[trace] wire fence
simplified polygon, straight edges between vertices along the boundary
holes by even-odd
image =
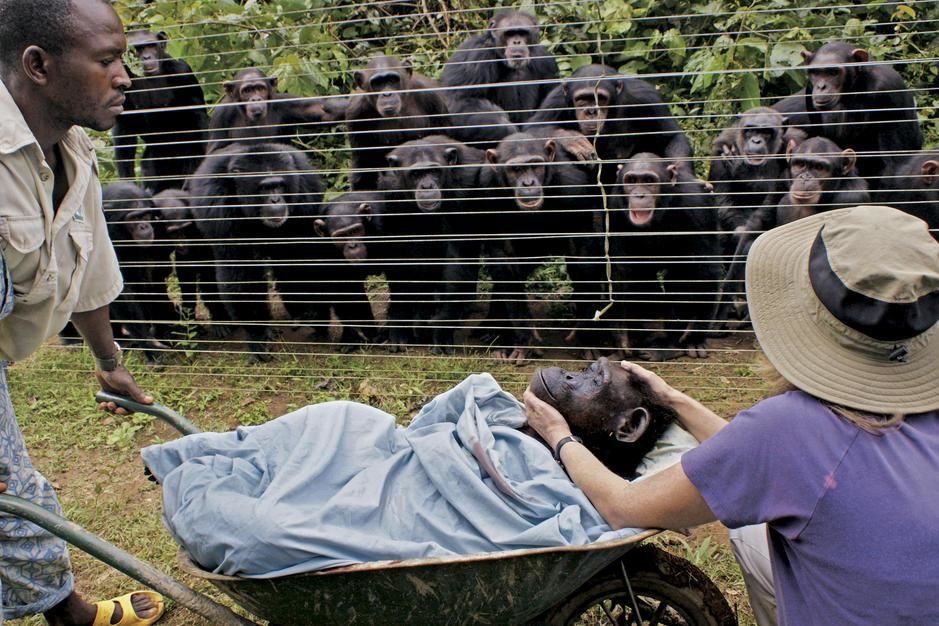
[[[704,10],[607,0],[509,5],[451,1],[352,3],[285,1],[203,4],[161,0],[115,3],[129,31],[137,30],[125,60],[133,79],[121,118],[100,154],[106,185],[103,206],[126,285],[111,311],[118,336],[182,379],[199,367],[187,360],[205,354],[245,354],[256,360],[359,351],[406,359],[495,357],[520,363],[540,357],[576,364],[604,354],[657,361],[708,354],[701,366],[734,366],[752,357],[743,281],[746,251],[758,233],[804,215],[862,203],[887,204],[922,217],[939,239],[939,132],[935,120],[939,92],[939,9],[932,0],[866,4],[822,2],[806,7],[781,1],[763,9],[717,1]],[[752,389],[743,378],[723,381],[726,388]],[[231,367],[248,381],[251,368]]]

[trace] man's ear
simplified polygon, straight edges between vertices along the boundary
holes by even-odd
[[[619,414],[614,417],[614,421],[615,427],[613,433],[614,438],[618,441],[624,443],[634,443],[645,433],[651,422],[651,417],[648,410],[643,407],[638,407],[626,413]]]
[[[42,48],[32,44],[25,49],[21,58],[22,68],[25,75],[33,82],[40,85],[45,85],[48,81],[48,70],[47,63],[49,54]]]

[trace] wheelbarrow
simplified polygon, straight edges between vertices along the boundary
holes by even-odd
[[[652,529],[624,538],[578,546],[505,551],[492,553],[361,563],[327,570],[268,579],[231,577],[205,571],[181,548],[177,556],[179,567],[190,575],[210,582],[246,610],[274,626],[295,626],[321,624],[613,624],[659,624],[671,626],[729,626],[737,624],[735,614],[715,584],[692,563],[643,542],[661,531]],[[73,545],[221,626],[255,624],[66,520],[14,496],[0,494],[0,511],[29,519]],[[162,404],[142,405],[121,396],[99,392],[95,399],[161,418],[185,435],[201,432],[194,424]]]

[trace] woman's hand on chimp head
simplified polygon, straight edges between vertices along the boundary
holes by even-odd
[[[572,434],[569,426],[564,417],[552,406],[537,397],[529,388],[522,394],[529,426],[535,430],[549,446],[553,450],[559,440]]]
[[[629,373],[630,377],[645,383],[653,394],[664,404],[671,406],[677,396],[681,393],[668,384],[667,382],[655,373],[635,363],[624,360],[620,362],[621,367]]]

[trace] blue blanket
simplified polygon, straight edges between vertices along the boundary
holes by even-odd
[[[198,434],[142,449],[143,460],[163,486],[163,519],[174,538],[206,569],[221,574],[268,578],[361,562],[582,544],[636,533],[636,528],[613,532],[540,442],[516,430],[525,420],[523,408],[514,397],[503,391],[489,374],[477,374],[429,402],[407,428],[397,427],[393,416],[372,407],[352,402],[329,402],[306,407],[259,426],[238,428],[235,432]]]

